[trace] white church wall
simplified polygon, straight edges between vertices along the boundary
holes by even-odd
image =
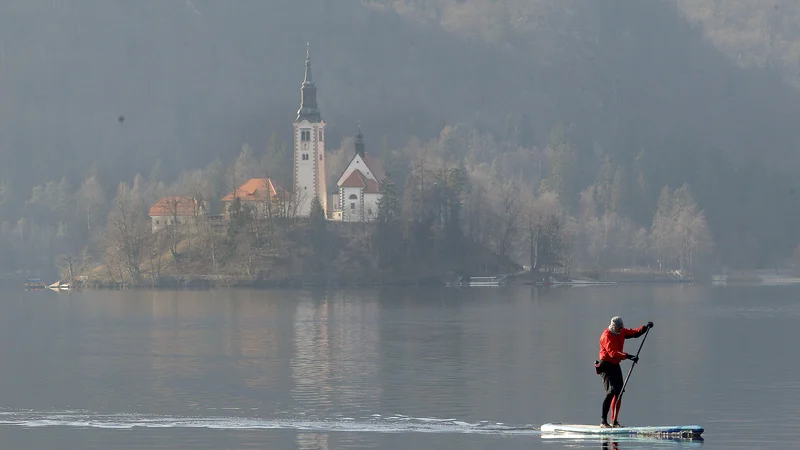
[[[362,188],[358,187],[342,187],[340,190],[340,197],[342,205],[342,221],[349,222],[360,222],[362,217],[363,205],[362,201],[363,199],[361,194]]]

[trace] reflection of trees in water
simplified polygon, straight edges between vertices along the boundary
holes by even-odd
[[[293,380],[292,397],[298,407],[306,407],[322,413],[327,407],[341,413],[336,404],[362,404],[378,397],[375,391],[379,385],[376,369],[378,360],[378,306],[375,302],[356,294],[356,298],[348,298],[352,295],[346,292],[326,293],[322,291],[315,291],[299,302],[294,323],[294,349],[290,363]]]
[[[156,399],[164,407],[182,407],[188,403],[198,407],[229,407],[234,403],[239,407],[264,407],[264,393],[278,392],[292,381],[287,368],[292,351],[291,330],[296,301],[285,293],[279,296],[263,291],[192,292],[160,291],[128,291],[117,293],[105,292],[86,302],[86,314],[104,319],[103,339],[87,339],[88,354],[103,354],[102,363],[97,364],[87,361],[86,365],[93,377],[113,379],[122,376],[133,379],[145,380],[140,386],[132,388],[134,394]]]
[[[329,435],[321,433],[297,433],[297,446],[298,450],[329,450]]]

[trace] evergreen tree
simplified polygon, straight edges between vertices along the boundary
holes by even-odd
[[[390,175],[380,183],[381,197],[378,202],[376,241],[376,247],[378,250],[378,263],[379,267],[385,267],[392,264],[396,258],[396,254],[399,249],[399,245],[402,240],[401,213],[401,205],[394,181]]]
[[[309,227],[311,242],[316,252],[321,256],[325,256],[329,238],[326,227],[326,220],[324,210],[319,197],[314,196],[311,203],[309,217]]]
[[[396,190],[396,186],[390,174],[380,183],[381,198],[378,201],[377,223],[382,224],[389,224],[399,222],[401,211],[400,200]]]

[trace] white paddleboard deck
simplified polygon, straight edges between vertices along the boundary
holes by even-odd
[[[548,423],[541,426],[540,431],[543,433],[557,433],[587,435],[632,436],[644,436],[653,437],[657,436],[670,437],[683,437],[687,438],[698,437],[705,431],[702,427],[694,425],[690,426],[651,426],[635,427],[603,428],[598,425],[564,424],[556,423]]]

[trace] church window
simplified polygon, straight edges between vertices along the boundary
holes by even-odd
[[[355,210],[355,204],[356,206],[355,202],[351,202],[350,207],[351,205],[351,210]]]
[[[354,200],[358,198],[359,197],[355,194],[351,194],[349,197],[350,200]]]
[[[301,141],[306,142],[311,140],[311,131],[309,130],[301,130]]]

